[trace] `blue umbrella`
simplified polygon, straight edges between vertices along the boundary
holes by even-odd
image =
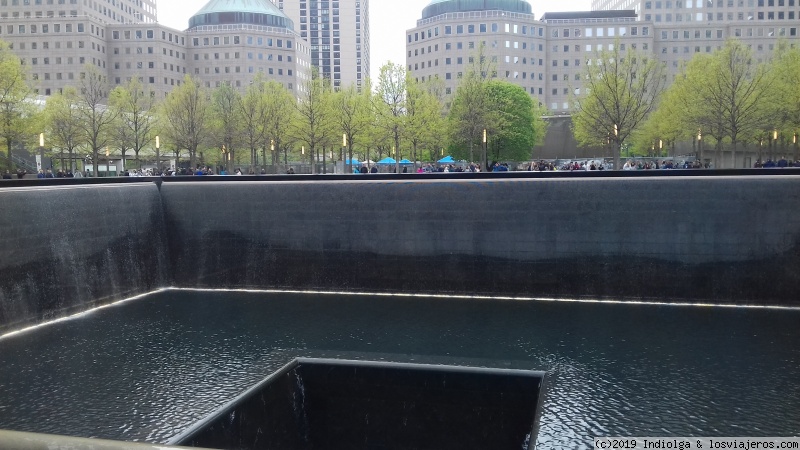
[[[456,162],[453,158],[452,156],[446,156],[438,161],[438,163],[443,164],[454,163]]]

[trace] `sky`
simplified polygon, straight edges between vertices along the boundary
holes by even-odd
[[[371,60],[371,76],[377,76],[380,67],[388,61],[405,64],[405,31],[416,26],[416,21],[421,18],[421,11],[431,0],[370,0]],[[158,0],[158,20],[162,24],[175,29],[183,30],[187,28],[189,18],[206,4],[209,0]],[[535,16],[539,19],[545,11],[577,11],[590,9],[590,0],[553,0],[547,1],[542,0],[531,2]]]

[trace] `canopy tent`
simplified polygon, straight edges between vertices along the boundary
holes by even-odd
[[[449,156],[447,156],[443,158],[438,161],[437,162],[441,164],[448,164],[457,162],[452,158],[454,157],[447,155]]]
[[[400,164],[413,164],[410,160],[406,159],[402,159],[400,162]]]
[[[358,159],[353,158],[351,161],[351,159],[347,159],[345,160],[345,164],[348,164],[357,165],[361,163]]]
[[[377,164],[396,164],[396,160],[390,157],[387,157],[377,162]]]

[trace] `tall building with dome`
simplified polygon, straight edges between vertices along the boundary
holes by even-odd
[[[268,0],[211,0],[191,18],[187,30],[175,30],[156,23],[155,0],[116,0],[112,7],[98,7],[94,1],[91,7],[82,0],[54,0],[0,0],[0,39],[7,41],[29,71],[35,93],[46,96],[62,91],[65,86],[77,86],[86,69],[86,64],[93,65],[106,76],[112,88],[136,77],[150,90],[163,97],[182,82],[185,75],[191,75],[211,89],[226,81],[243,90],[258,73],[277,81],[296,93],[310,73],[311,62],[310,48],[295,30],[294,22]]]
[[[481,45],[495,70],[494,77],[520,85],[554,115],[568,115],[570,111],[570,95],[581,91],[584,65],[590,63],[599,50],[609,50],[618,44],[622,50],[633,49],[644,52],[665,63],[671,81],[679,73],[680,67],[696,53],[710,53],[721,47],[728,38],[740,39],[752,48],[758,61],[762,61],[770,55],[779,39],[785,39],[792,45],[797,45],[800,22],[794,20],[753,20],[741,20],[735,15],[732,20],[709,20],[656,21],[652,15],[648,21],[632,9],[545,13],[540,19],[533,16],[530,3],[524,0],[433,0],[424,8],[416,26],[406,32],[406,66],[411,75],[418,80],[438,78],[444,81],[446,94],[450,100]],[[728,2],[777,2],[787,5],[790,0],[724,0]],[[683,6],[698,6],[691,0],[677,1]],[[704,0],[702,9],[712,3],[716,9],[717,0]]]
[[[216,87],[227,81],[237,88],[243,88],[258,74],[280,82],[291,91],[295,91],[303,85],[303,81],[309,77],[311,60],[309,45],[296,33],[294,22],[268,0],[212,0],[191,18],[186,32],[189,63],[192,75],[203,81],[207,87]]]

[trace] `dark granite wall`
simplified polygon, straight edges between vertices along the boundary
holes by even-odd
[[[170,278],[162,206],[157,186],[153,182],[127,185],[88,185],[21,187],[0,189],[0,245],[2,249],[0,260],[0,332],[55,318],[168,285]]]
[[[787,176],[709,177],[669,177],[650,178],[452,179],[407,180],[306,178],[295,181],[165,182],[162,191],[176,285],[205,288],[271,288],[505,295],[543,297],[635,299],[770,304],[800,304],[800,178]]]
[[[461,450],[474,449],[517,450],[530,447],[536,441],[544,394],[544,372],[355,361],[302,359],[294,361],[173,439],[168,443],[189,447],[266,450],[358,449],[405,450],[412,449]]]
[[[163,181],[98,184],[96,180],[61,185],[37,183],[4,184],[0,192],[0,331],[17,328],[169,285],[204,288],[271,288],[393,292],[477,294],[542,297],[640,299],[800,305],[800,176],[713,176],[615,177],[601,173],[580,177],[523,178],[524,174],[510,174],[506,177],[374,177],[304,177],[277,179],[171,179]]]

